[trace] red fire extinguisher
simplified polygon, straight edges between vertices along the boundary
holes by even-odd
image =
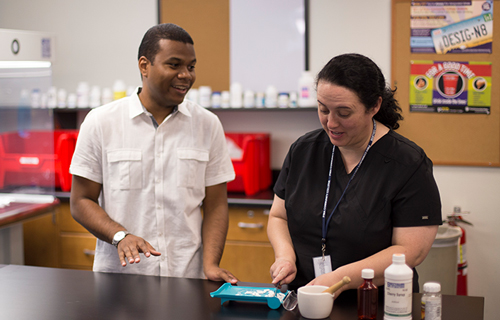
[[[469,212],[461,212],[461,207],[454,207],[454,211],[452,215],[448,216],[446,221],[449,225],[459,227],[462,234],[460,238],[457,266],[457,289],[456,294],[467,296],[467,270],[468,266],[466,256],[466,233],[464,229],[457,224],[460,223],[464,223],[472,226],[472,223],[467,221],[462,218],[462,214],[465,214]]]

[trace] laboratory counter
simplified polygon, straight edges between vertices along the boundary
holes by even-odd
[[[230,301],[221,304],[220,298],[212,298],[209,294],[219,288],[223,283],[205,280],[121,274],[96,273],[89,271],[10,265],[0,266],[0,306],[3,319],[48,319],[52,320],[65,319],[123,319],[163,319],[167,320],[176,319],[204,320],[209,319],[302,319],[299,310],[287,311],[282,308],[272,309],[265,303]],[[482,320],[484,312],[484,298],[478,297],[443,295],[443,320]],[[341,320],[350,320],[357,319],[356,295],[342,293],[334,303],[330,319]],[[414,294],[413,299],[413,319],[420,319],[420,302],[421,294]],[[383,307],[380,299],[378,319],[383,319]]]

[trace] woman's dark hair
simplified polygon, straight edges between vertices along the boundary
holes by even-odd
[[[145,34],[143,38],[139,47],[138,56],[138,60],[143,56],[145,57],[153,64],[156,54],[160,51],[159,42],[162,39],[177,41],[194,45],[194,43],[189,33],[182,28],[174,24],[170,23],[164,23],[166,24],[161,24],[151,27]]]
[[[397,101],[394,97],[395,90],[391,90],[387,85],[384,77],[380,69],[371,59],[359,54],[344,54],[332,58],[317,75],[316,85],[321,81],[323,81],[343,87],[353,91],[368,110],[375,106],[379,97],[383,97],[380,109],[374,117],[376,120],[393,129],[399,128],[398,121],[402,120],[401,109]]]

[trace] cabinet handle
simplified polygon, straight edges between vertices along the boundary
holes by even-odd
[[[260,229],[264,227],[262,223],[249,223],[239,222],[238,225],[239,228],[246,229]]]
[[[83,252],[85,255],[90,256],[94,256],[95,254],[95,250],[84,249]]]

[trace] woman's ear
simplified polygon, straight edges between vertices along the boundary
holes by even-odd
[[[375,105],[371,110],[373,113],[372,115],[375,116],[373,115],[377,114],[381,107],[382,99],[382,98],[380,95],[379,97],[376,104]]]

